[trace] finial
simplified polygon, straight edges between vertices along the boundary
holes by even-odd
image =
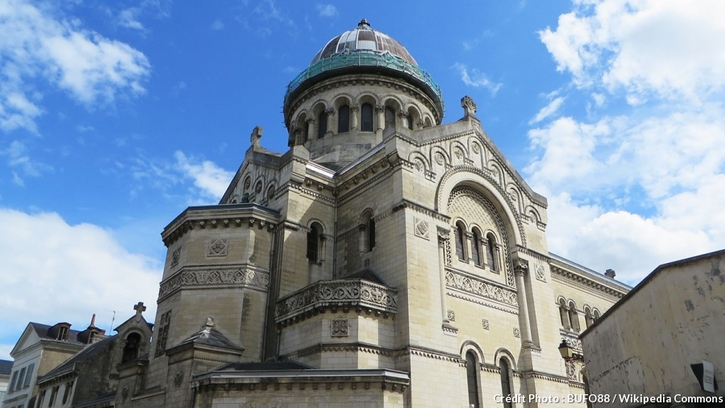
[[[253,130],[253,131],[250,137],[250,141],[253,147],[256,148],[260,147],[260,140],[262,136],[263,132],[263,128],[260,126],[256,126]]]
[[[201,336],[205,338],[208,338],[211,331],[215,325],[214,321],[212,317],[208,317],[206,320],[204,327],[203,325]]]
[[[464,110],[464,114],[465,114],[464,118],[473,117],[475,117],[476,111],[477,113],[477,108],[475,103],[471,97],[466,95],[461,100],[461,106]]]
[[[136,305],[133,306],[133,308],[136,312],[136,313],[135,317],[137,322],[140,321],[141,316],[142,312],[146,311],[146,307],[143,302],[139,301]]]
[[[370,25],[366,19],[364,18],[363,18],[358,25],[358,28],[363,29],[370,29]]]

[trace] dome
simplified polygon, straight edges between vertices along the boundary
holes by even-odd
[[[444,114],[443,98],[439,87],[428,73],[423,70],[402,44],[384,33],[373,30],[364,18],[355,29],[347,31],[329,41],[316,53],[309,66],[288,84],[284,100],[285,121],[289,126],[289,116],[295,100],[310,88],[328,79],[348,75],[382,75],[404,81],[422,91],[434,106],[435,116],[439,122]]]
[[[329,58],[334,55],[345,53],[360,52],[388,53],[401,59],[410,64],[417,65],[416,62],[403,45],[391,37],[381,32],[372,29],[367,21],[364,18],[358,25],[356,29],[345,32],[329,41],[315,56],[310,65],[313,65],[321,60]]]

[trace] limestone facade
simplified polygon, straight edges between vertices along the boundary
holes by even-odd
[[[528,396],[561,396],[584,393],[581,364],[564,362],[557,349],[563,337],[576,341],[578,332],[586,327],[585,311],[603,313],[630,289],[617,281],[549,253],[546,242],[547,200],[528,187],[483,129],[471,97],[461,98],[462,119],[442,125],[444,106],[440,89],[399,42],[363,23],[325,44],[308,68],[290,83],[285,96],[284,115],[290,148],[284,155],[261,148],[262,128],[255,128],[243,161],[218,206],[189,207],[166,227],[161,235],[168,251],[160,288],[153,337],[147,357],[118,379],[115,407],[193,406],[198,407],[318,407],[461,407],[540,406]],[[504,396],[526,396],[526,402],[506,402]]]

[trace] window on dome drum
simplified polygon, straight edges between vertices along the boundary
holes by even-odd
[[[343,133],[349,131],[350,117],[350,110],[348,105],[344,105],[339,108],[338,113],[338,133]]]
[[[576,332],[580,332],[580,327],[578,315],[576,308],[576,305],[572,302],[569,303],[569,308],[568,312],[569,318],[571,325],[571,329]]]
[[[456,253],[460,261],[466,261],[465,246],[464,247],[465,239],[465,228],[460,221],[456,223],[455,231],[456,247]]]
[[[318,118],[318,131],[317,138],[319,139],[323,138],[326,133],[327,133],[327,129],[328,115],[326,111],[323,111],[319,113]]]
[[[512,404],[510,398],[508,398],[508,403],[506,398],[511,396],[510,376],[509,369],[509,365],[506,359],[502,358],[500,361],[500,371],[502,391],[502,395],[504,402],[504,408],[511,408]]]
[[[361,107],[361,131],[373,131],[373,109],[372,105],[368,103],[364,103]]]
[[[371,216],[368,221],[367,230],[367,242],[368,246],[367,248],[368,252],[372,251],[374,249],[375,245],[375,221],[373,217]]]
[[[569,316],[566,304],[566,302],[563,298],[559,300],[559,309],[561,324],[564,329],[570,329],[570,323]]]
[[[406,118],[407,124],[408,129],[413,130],[413,119],[412,115],[408,114]]]
[[[321,226],[317,223],[313,223],[307,235],[307,254],[306,256],[310,263],[315,263],[319,262],[320,258],[321,242],[322,234],[322,230]]]
[[[385,109],[385,126],[386,134],[390,134],[388,132],[394,131],[396,128],[396,124],[395,111],[392,107],[386,106]]]
[[[479,408],[478,376],[478,366],[476,357],[473,351],[469,350],[466,354],[466,367],[467,379],[468,395],[469,407]]]
[[[471,256],[473,261],[476,266],[482,266],[481,257],[480,250],[481,252],[481,243],[480,232],[475,227],[472,234],[471,251]]]
[[[496,257],[497,256],[496,251],[496,241],[494,235],[489,233],[486,238],[487,238],[486,247],[487,263],[490,269],[493,271],[497,270],[498,264]]]

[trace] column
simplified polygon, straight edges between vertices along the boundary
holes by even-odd
[[[350,130],[354,130],[353,129],[357,130],[358,129],[360,106],[358,105],[352,105],[354,106],[350,106]]]
[[[446,295],[446,279],[445,275],[446,273],[445,269],[446,263],[446,248],[449,244],[450,240],[450,231],[438,227],[437,231],[439,263],[440,285],[441,307],[442,322],[445,324],[450,324],[447,314]]]
[[[528,303],[524,278],[525,275],[528,271],[528,261],[520,258],[514,258],[513,261],[515,278],[517,289],[520,316],[521,336],[524,347],[528,347],[533,346],[528,308]]]

